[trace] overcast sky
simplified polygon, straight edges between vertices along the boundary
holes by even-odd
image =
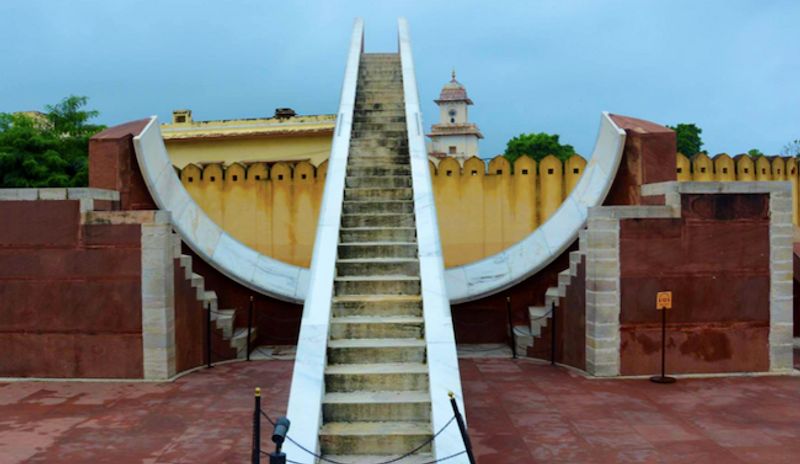
[[[470,117],[479,124],[485,138],[480,145],[482,157],[502,153],[508,138],[523,132],[556,132],[582,154],[591,154],[601,110],[667,123],[694,122],[703,128],[704,147],[711,153],[739,153],[754,147],[775,154],[788,142],[800,137],[800,0],[773,1],[473,1],[350,1],[346,2],[114,0],[0,0],[0,111],[39,109],[70,94],[90,96],[91,106],[101,112],[100,122],[110,125],[155,114],[167,119],[175,108],[190,108],[198,120],[268,116],[278,107],[291,107],[301,114],[335,113],[353,19],[358,16],[365,18],[367,52],[396,51],[397,16],[409,18],[426,127],[439,116],[433,101],[454,67],[474,103]]]

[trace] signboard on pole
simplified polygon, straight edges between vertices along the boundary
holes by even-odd
[[[657,292],[656,310],[667,310],[672,308],[672,291],[665,291],[663,292]]]

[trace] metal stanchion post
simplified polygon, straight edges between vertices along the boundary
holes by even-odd
[[[287,455],[281,451],[282,445],[286,438],[286,436],[290,427],[290,421],[285,416],[281,416],[274,422],[274,430],[272,436],[272,440],[276,446],[276,450],[269,455],[270,459],[270,464],[287,464]]]
[[[252,464],[260,464],[261,449],[260,442],[260,429],[261,407],[261,390],[257,386],[255,389],[255,404],[253,416],[253,430],[252,449],[251,458]]]
[[[212,324],[211,310],[212,312],[210,303],[207,303],[206,326],[206,335],[205,339],[206,343],[206,358],[207,368],[212,368],[212,341],[211,337],[212,329],[211,322]]]
[[[513,318],[511,304],[511,300],[510,296],[506,296],[506,306],[507,312],[508,326],[510,337],[510,341],[512,352],[513,358],[517,359],[516,343],[516,339],[514,331],[513,322]]]
[[[556,303],[554,300],[551,304],[551,365],[555,365],[556,353],[556,345],[557,347],[556,336],[557,332],[556,327]]]
[[[471,442],[467,433],[463,418],[460,412],[453,392],[449,392],[448,394],[457,424],[459,428],[465,448],[470,464],[476,464],[471,445]]]
[[[251,348],[251,335],[253,323],[253,313],[254,299],[251,294],[250,298],[248,310],[248,322],[247,335],[246,348],[247,352],[246,355],[246,360],[250,362]]]

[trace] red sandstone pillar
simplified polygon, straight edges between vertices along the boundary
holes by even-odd
[[[151,197],[140,172],[132,141],[133,137],[141,132],[150,119],[144,119],[126,123],[107,129],[91,138],[89,144],[89,186],[93,187],[120,191],[120,209],[125,210],[153,210],[157,209],[155,204]]]
[[[676,167],[676,139],[675,132],[668,128],[648,121],[617,115],[611,115],[612,120],[627,133],[624,150],[618,171],[611,189],[603,204],[610,205],[664,204],[662,199],[651,197],[643,198],[641,194],[641,186],[646,184],[677,180]]]

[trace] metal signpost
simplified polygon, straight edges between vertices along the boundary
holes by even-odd
[[[656,309],[661,311],[662,332],[661,355],[661,374],[657,376],[652,376],[649,380],[655,383],[666,384],[670,384],[676,382],[676,379],[665,375],[665,361],[666,339],[666,311],[672,308],[672,291],[665,291],[663,292],[658,292],[656,298]]]

